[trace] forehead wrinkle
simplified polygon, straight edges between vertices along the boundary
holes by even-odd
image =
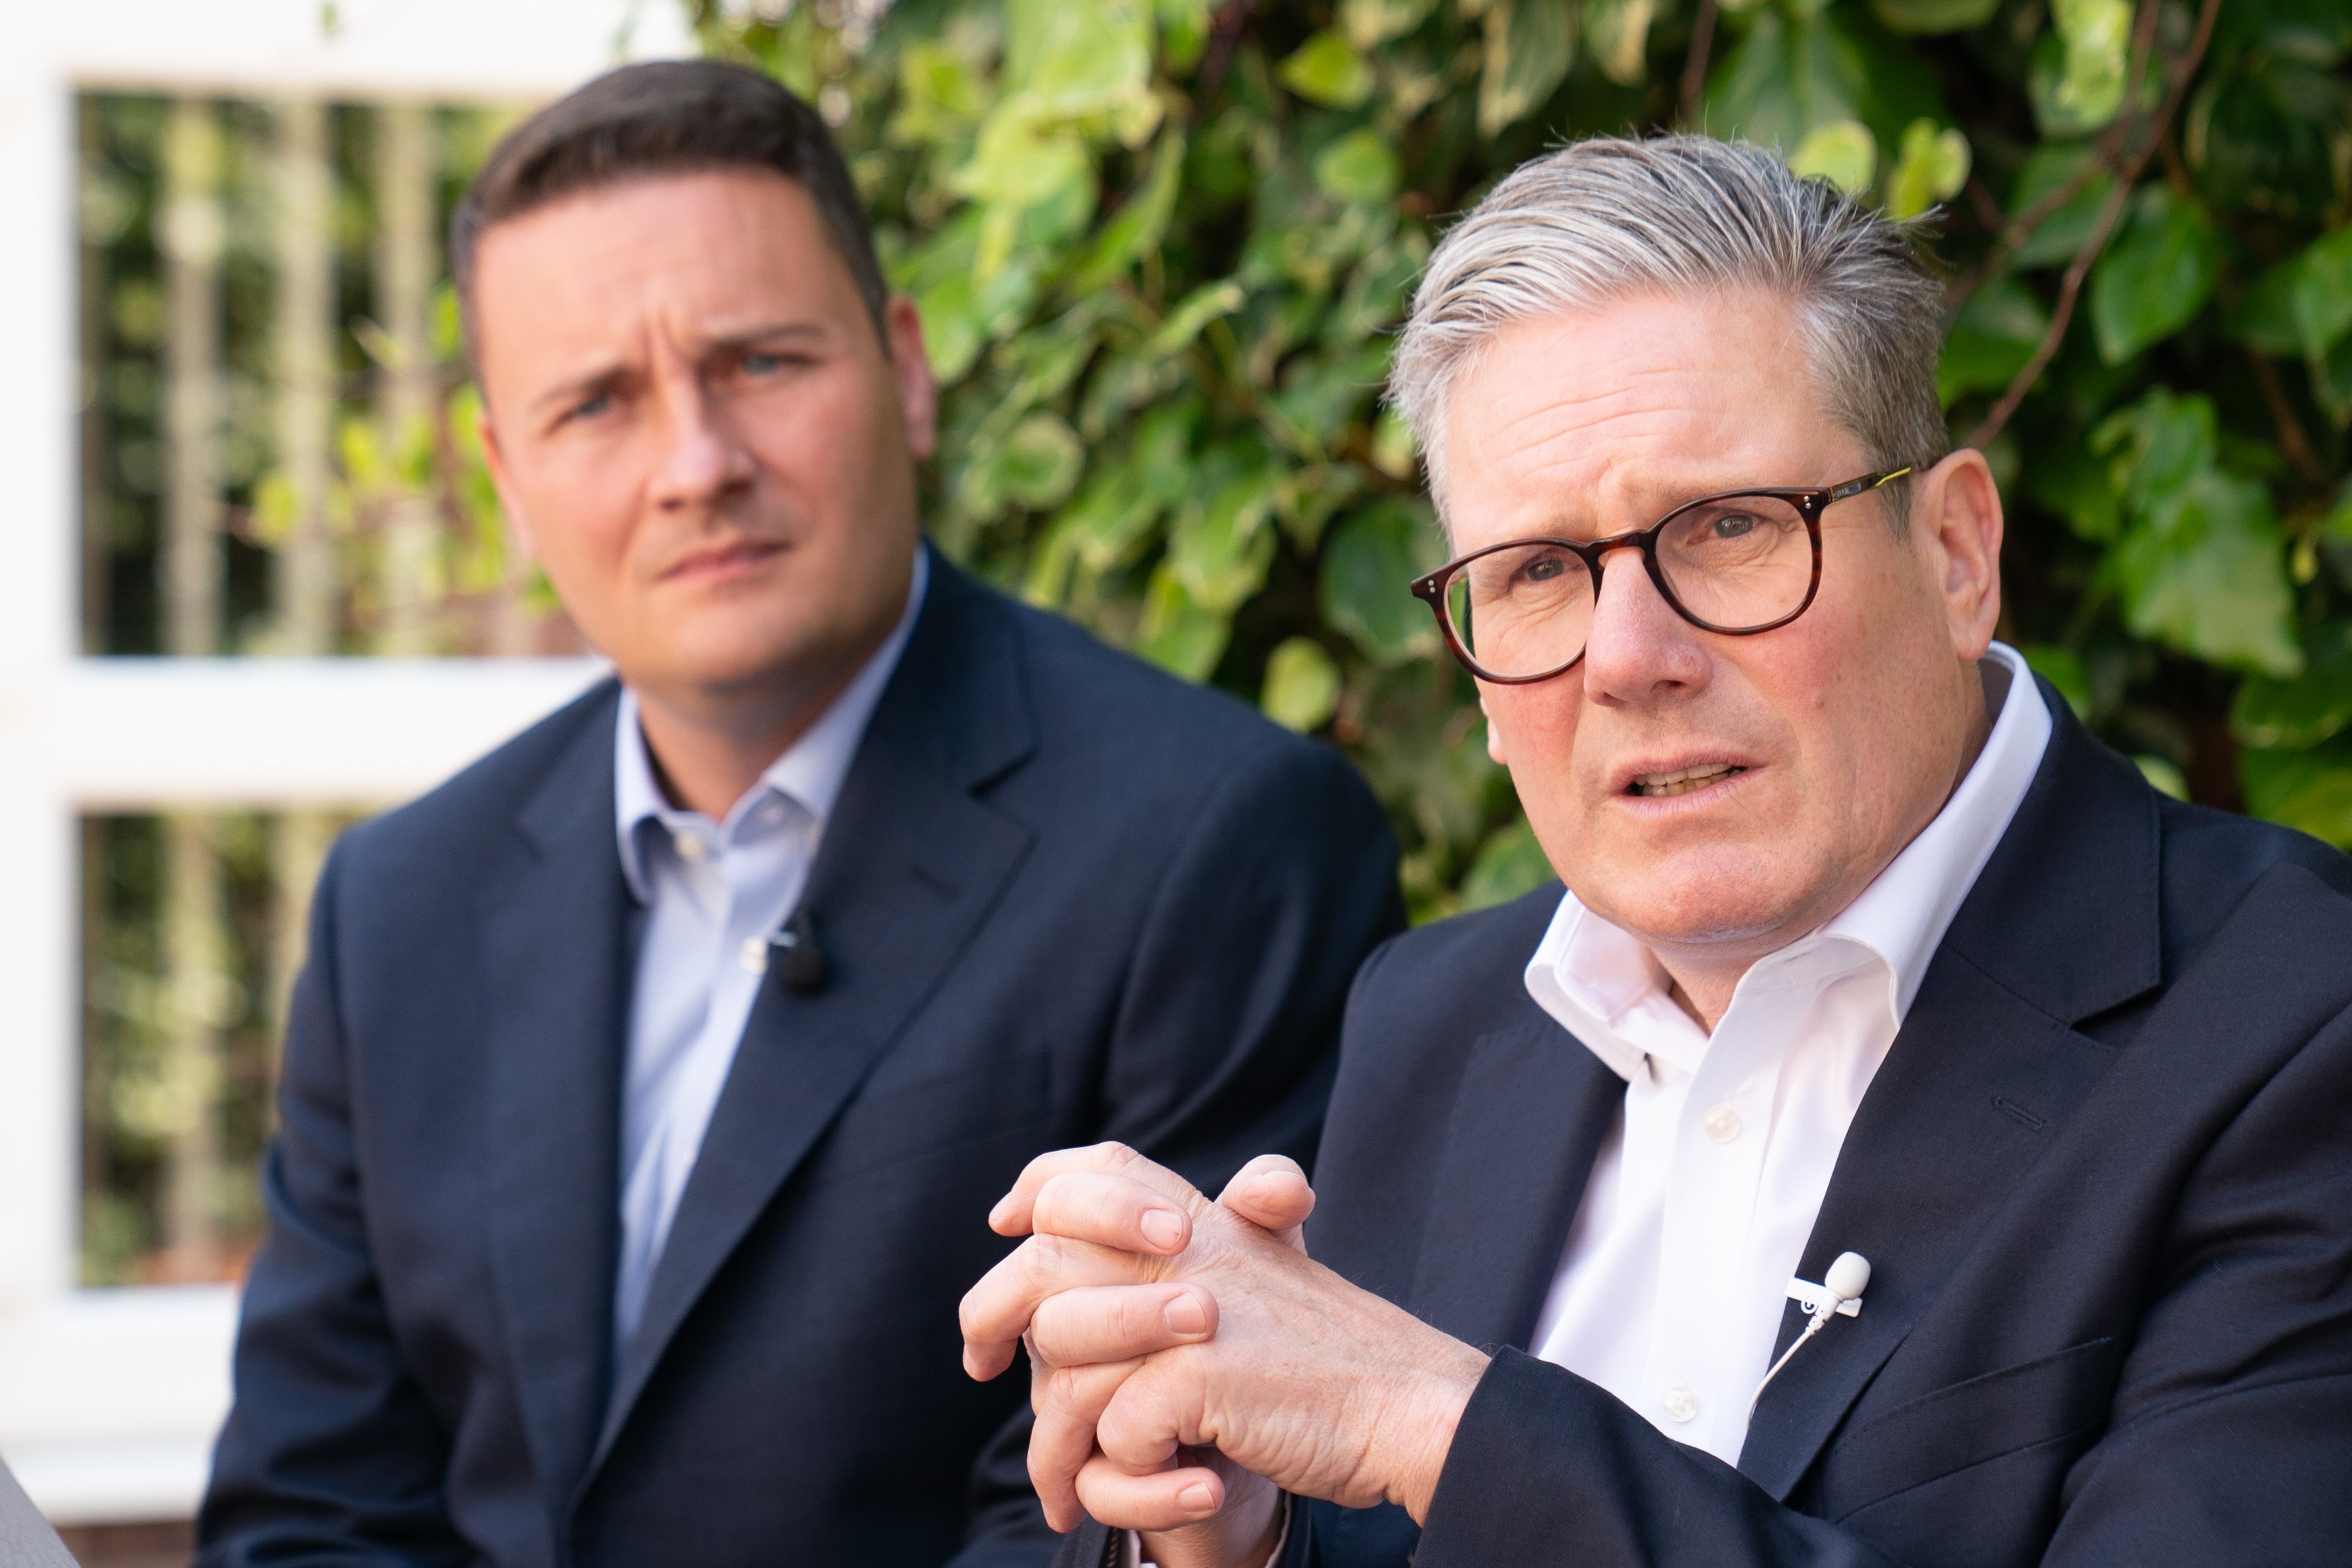
[[[1715,488],[1709,475],[1733,485],[1748,479],[1735,455],[1738,443],[1732,410],[1683,396],[1644,396],[1646,381],[1672,384],[1672,393],[1687,395],[1687,384],[1673,370],[1654,367],[1603,391],[1549,400],[1514,417],[1480,446],[1492,453],[1490,464],[1542,495],[1541,510],[1554,515],[1584,513],[1586,497],[1599,497],[1601,511],[1669,506],[1696,489]]]

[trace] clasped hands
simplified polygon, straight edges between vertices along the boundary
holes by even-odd
[[[1487,1358],[1308,1258],[1299,1232],[1315,1197],[1297,1164],[1275,1154],[1253,1160],[1213,1203],[1181,1177],[1117,1143],[1039,1156],[990,1214],[992,1229],[1029,1238],[971,1289],[961,1305],[965,1370],[982,1381],[1003,1373],[1025,1342],[1032,1364],[1031,1477],[1055,1529],[1072,1530],[1083,1517],[1145,1532],[1147,1554],[1168,1568],[1258,1568],[1274,1544],[1281,1490],[1360,1508],[1393,1500],[1423,1520],[1462,1411]]]

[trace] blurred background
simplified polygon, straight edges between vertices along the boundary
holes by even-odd
[[[503,530],[481,467],[443,250],[448,208],[499,132],[533,105],[622,60],[702,51],[759,64],[816,102],[845,140],[894,281],[919,300],[947,402],[928,516],[939,544],[992,581],[1350,752],[1395,815],[1416,919],[1512,898],[1549,874],[1408,579],[1441,557],[1409,437],[1377,404],[1391,332],[1433,236],[1501,172],[1565,135],[1680,126],[1753,138],[1899,216],[1928,215],[1953,323],[1941,377],[1953,435],[1989,452],[2011,507],[2003,634],[2162,789],[2352,845],[2352,12],[2339,0],[17,0],[0,70],[0,469],[10,478],[0,539],[0,1450],[88,1563],[179,1562],[226,1387],[236,1279],[259,1236],[255,1172],[310,879],[341,826],[422,790],[596,678],[597,666]]]

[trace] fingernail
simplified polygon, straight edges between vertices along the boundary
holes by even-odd
[[[1204,1307],[1198,1298],[1188,1292],[1171,1300],[1164,1308],[1164,1320],[1169,1330],[1175,1334],[1187,1337],[1198,1336],[1206,1332],[1209,1327],[1208,1316]]]
[[[1213,1489],[1203,1483],[1196,1483],[1182,1489],[1178,1500],[1181,1507],[1188,1513],[1194,1516],[1204,1516],[1214,1511],[1216,1503]]]
[[[1150,1210],[1140,1218],[1140,1228],[1147,1240],[1157,1248],[1172,1251],[1180,1243],[1182,1236],[1182,1223],[1180,1215],[1170,1210]]]

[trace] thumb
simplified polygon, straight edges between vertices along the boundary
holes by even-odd
[[[1303,1252],[1305,1248],[1300,1226],[1315,1207],[1316,1196],[1302,1169],[1294,1160],[1281,1154],[1265,1154],[1253,1159],[1237,1173],[1220,1194],[1219,1204],[1233,1213],[1270,1232],[1288,1245]]]

